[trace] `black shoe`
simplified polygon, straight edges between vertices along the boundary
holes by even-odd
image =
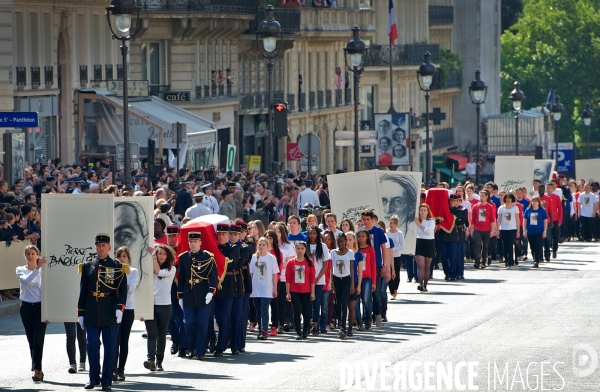
[[[125,381],[126,377],[124,375],[124,371],[120,370],[117,370],[117,381]]]
[[[298,335],[295,340],[302,340],[303,339],[303,335]]]
[[[302,336],[302,340],[306,340],[308,337],[308,331],[304,331]]]
[[[171,355],[174,355],[178,353],[179,349],[177,345],[173,344],[170,349]]]
[[[71,364],[68,370],[68,373],[73,374],[77,373],[77,368],[76,364],[72,364],[72,366]]]
[[[214,353],[216,349],[216,344],[215,340],[210,340],[208,344],[208,348],[209,352]]]
[[[216,350],[214,353],[215,358],[216,357],[220,357],[223,356],[223,351],[221,350]]]
[[[154,361],[147,360],[146,362],[145,360],[143,364],[145,368],[152,371],[157,371],[156,366]]]
[[[238,355],[240,354],[240,350],[234,349],[232,349],[232,355]]]
[[[94,387],[100,385],[100,381],[89,381],[86,385],[85,383],[84,389],[94,389]]]
[[[349,331],[346,336],[349,337],[353,337],[354,336],[352,331]]]
[[[290,330],[290,326],[289,324],[285,324],[283,327],[283,331],[285,332],[289,332]]]
[[[553,251],[552,256],[553,259],[556,259],[557,257],[557,252],[555,251]]]
[[[147,338],[148,337],[147,332],[144,332],[142,335],[143,338]]]
[[[156,370],[159,371],[164,371],[164,368],[162,367],[162,363],[156,363]]]
[[[195,360],[204,361],[205,357],[203,356],[197,356],[194,358]]]
[[[382,318],[382,322],[388,322],[388,320],[386,316],[383,316]]]
[[[244,353],[246,351],[245,348],[240,348],[239,352],[240,350],[240,353]]]
[[[312,331],[311,332],[313,336],[318,336],[319,333],[317,328],[316,327],[312,327]]]
[[[112,380],[113,382],[117,382],[118,381],[118,377],[116,371],[113,371],[112,376]]]
[[[439,269],[439,264],[436,263],[434,266],[434,269],[437,270]]]
[[[450,279],[450,277],[446,275],[444,279],[446,280],[444,281],[449,281]]]
[[[102,389],[100,390],[105,391],[112,391],[112,389],[110,385],[102,385]]]
[[[487,263],[487,265],[491,265],[492,262],[491,258],[488,258]]]
[[[178,357],[182,358],[187,356],[188,352],[186,349],[179,349],[178,356]]]
[[[190,359],[194,359],[196,356],[196,350],[189,350],[188,358]]]
[[[420,291],[423,291],[423,287],[420,285],[416,288]]]
[[[519,264],[518,260],[515,260],[514,264],[515,266]]]

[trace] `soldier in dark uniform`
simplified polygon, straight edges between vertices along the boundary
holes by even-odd
[[[217,298],[215,306],[215,315],[219,330],[215,354],[215,356],[222,356],[224,351],[227,347],[228,336],[233,304],[234,300],[237,296],[235,278],[234,272],[236,264],[239,263],[240,252],[238,247],[229,243],[229,238],[230,224],[217,224],[217,236],[219,249],[225,257],[226,261],[225,274],[222,278],[221,286],[216,294]]]
[[[188,237],[190,251],[180,254],[179,259],[178,292],[179,304],[184,312],[186,329],[189,340],[189,358],[201,360],[204,358],[207,332],[211,310],[210,305],[218,283],[218,278],[216,262],[212,253],[201,250],[201,234],[197,232],[189,232]]]
[[[189,208],[194,204],[191,196],[189,190],[191,189],[192,185],[191,181],[183,181],[183,189],[179,190],[176,196],[176,203],[174,209],[174,213],[182,218],[185,216],[185,211]]]
[[[111,391],[112,373],[114,365],[117,336],[127,297],[127,281],[126,276],[129,272],[129,265],[121,263],[110,258],[108,254],[111,249],[109,234],[98,234],[95,238],[95,246],[97,257],[93,260],[79,265],[79,272],[81,276],[80,290],[78,304],[78,320],[80,325],[87,330],[87,350],[90,367],[89,372],[89,382],[85,385],[85,389],[92,389],[101,383],[103,391]],[[104,347],[104,358],[102,368],[102,376],[100,380],[100,333]]]
[[[174,264],[177,270],[176,276],[173,282],[171,293],[172,307],[172,315],[169,324],[168,329],[171,336],[172,343],[171,352],[172,355],[178,354],[179,357],[184,357],[187,355],[188,343],[187,333],[185,329],[183,309],[179,305],[177,294],[178,288],[179,256],[176,256],[175,262]],[[174,248],[176,255],[179,244],[179,227],[175,225],[171,225],[166,227],[168,245]]]
[[[232,262],[233,266],[232,265],[236,288],[236,296],[233,301],[231,316],[231,320],[229,336],[231,350],[233,355],[236,355],[240,353],[241,343],[240,339],[237,339],[236,332],[242,322],[245,327],[247,319],[243,319],[243,304],[245,293],[245,289],[243,277],[241,269],[242,267],[242,257],[241,259],[242,246],[240,242],[240,237],[241,227],[235,224],[232,224],[230,230],[230,245],[235,248],[237,248],[240,254],[240,257]]]
[[[255,251],[255,244],[251,241],[246,241],[247,229],[247,223],[242,221],[235,224],[240,228],[240,257],[241,271],[244,287],[244,293],[242,307],[241,323],[239,323],[233,340],[235,343],[232,342],[232,348],[238,348],[240,352],[245,352],[246,336],[250,297],[252,290],[252,280],[249,269],[249,264]]]

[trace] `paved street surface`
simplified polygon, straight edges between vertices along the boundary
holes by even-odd
[[[600,244],[566,243],[561,246],[558,259],[531,270],[531,259],[508,271],[498,264],[484,270],[474,270],[469,265],[463,282],[444,282],[441,271],[435,271],[428,293],[417,292],[415,283],[406,283],[406,272],[402,271],[399,300],[389,302],[388,321],[382,328],[355,334],[355,338],[341,341],[332,333],[297,343],[289,333],[263,342],[250,337],[246,353],[235,357],[210,358],[203,362],[179,359],[167,353],[163,373],[151,373],[142,367],[146,352],[146,340],[142,339],[143,323],[136,322],[133,328],[125,382],[113,384],[113,389],[127,391],[180,391],[323,390],[382,390],[386,385],[399,390],[425,390],[426,385],[420,382],[428,362],[433,362],[431,378],[426,377],[435,390],[460,390],[467,386],[468,376],[473,377],[472,384],[482,390],[528,390],[599,391],[600,368],[585,377],[575,377],[574,372],[585,375],[585,370],[596,365],[600,346],[599,265]],[[19,315],[0,318],[0,390],[39,391],[83,390],[88,373],[69,374],[63,323],[50,324],[46,336],[44,356],[45,383],[37,384],[31,382],[26,340]],[[442,366],[451,366],[451,375],[458,373],[450,385],[445,384],[437,363]],[[361,368],[361,385],[349,384],[349,367],[356,373],[357,365]],[[394,363],[399,376],[405,364],[407,384],[394,384]],[[377,371],[371,385],[367,385],[364,374],[366,369]],[[381,384],[381,366],[389,361],[386,382]]]

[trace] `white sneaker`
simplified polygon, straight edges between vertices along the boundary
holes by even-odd
[[[85,371],[86,369],[85,362],[81,363],[79,363],[78,371]]]

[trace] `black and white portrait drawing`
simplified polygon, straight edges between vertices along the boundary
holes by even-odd
[[[552,179],[552,175],[554,168],[554,160],[534,160],[534,180],[540,180],[543,185],[548,182]]]
[[[299,265],[301,266],[296,265],[298,266],[295,266],[295,283],[298,284],[304,284],[305,282],[305,266]]]

